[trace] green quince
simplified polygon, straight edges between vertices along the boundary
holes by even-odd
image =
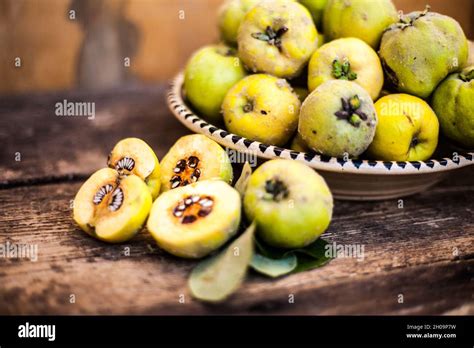
[[[377,49],[384,30],[390,25],[396,22],[398,18],[397,11],[391,0],[329,0],[324,13],[324,21],[323,30],[326,36],[329,41],[340,38],[349,37],[355,37],[364,41],[375,49]]]
[[[311,92],[320,85],[327,81],[336,79],[353,81],[361,86],[368,91],[372,99],[376,100],[380,93],[384,82],[384,76],[382,66],[379,58],[376,52],[362,40],[355,38],[343,38],[329,42],[318,49],[313,55],[310,60],[308,68],[308,88]]]
[[[265,162],[251,175],[244,197],[244,210],[248,221],[255,221],[257,225],[257,234],[268,244],[275,247],[292,249],[304,247],[315,241],[328,227],[332,218],[333,204],[333,198],[330,190],[322,176],[307,166],[295,161],[278,159]]]
[[[377,122],[377,117],[373,102],[367,91],[354,82],[343,80],[330,80],[317,87],[305,100],[301,108],[298,127],[298,131],[305,143],[313,150],[324,155],[343,158],[348,157],[357,157],[366,150],[374,138]]]
[[[452,74],[444,81],[439,86],[434,92],[432,100],[432,106],[440,122],[441,128],[445,136],[453,140],[461,145],[470,149],[474,148],[474,66],[470,66],[459,73]]]
[[[246,72],[240,60],[236,55],[236,50],[224,45],[210,45],[202,48],[193,54],[186,65],[184,83],[185,96],[200,115],[212,123],[217,124],[222,123],[222,116],[220,113],[221,105],[227,92],[233,85],[246,76]]]
[[[464,66],[468,58],[468,42],[462,29],[458,22],[450,17],[429,11],[429,7],[423,12],[418,11],[410,13],[401,17],[399,22],[390,26],[383,35],[379,53],[389,82],[396,90],[424,98],[428,98],[440,82],[446,78],[450,73],[458,71]]]
[[[264,72],[282,78],[293,78],[300,74],[318,45],[318,33],[310,14],[304,6],[296,2],[288,0],[276,0],[272,1],[263,1],[251,9],[245,16],[239,28],[238,39],[238,52],[240,58],[248,69],[254,72]]]
[[[221,6],[218,13],[218,25],[221,37],[225,41],[230,45],[235,46],[237,45],[237,40],[238,30],[241,23],[245,15],[251,8],[257,4],[261,0],[226,0]]]

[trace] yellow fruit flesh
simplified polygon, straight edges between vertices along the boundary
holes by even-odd
[[[205,180],[213,178],[219,178],[227,183],[231,183],[233,178],[233,173],[231,164],[228,156],[224,149],[217,143],[203,135],[198,134],[195,134],[182,137],[174,144],[163,158],[161,164],[161,187],[162,193],[171,189],[170,179],[176,174],[174,171],[178,161],[183,159],[186,160],[193,156],[199,158],[199,163],[197,167],[201,172],[198,180]]]
[[[134,236],[142,227],[151,208],[152,202],[151,196],[142,180],[136,176],[127,176],[120,182],[120,188],[123,190],[124,198],[122,206],[117,210],[113,212],[109,212],[95,216],[98,218],[95,222],[95,232],[98,238],[110,242],[118,243],[128,240]]]
[[[109,168],[104,168],[94,173],[81,187],[75,196],[73,208],[73,217],[77,224],[86,232],[94,236],[94,228],[91,223],[94,219],[96,208],[93,202],[93,199],[99,189],[108,184],[115,185],[117,177],[117,172]]]
[[[138,176],[130,175],[119,179],[117,172],[109,168],[104,168],[92,175],[79,190],[74,201],[74,220],[84,231],[93,236],[104,241],[115,243],[126,241],[133,237],[139,230],[145,221],[151,207],[152,201],[151,195],[146,185]],[[123,198],[120,205],[115,210],[110,207],[113,200],[113,193],[116,189],[120,189],[123,194]],[[98,191],[107,185],[110,187],[107,194],[104,195],[100,203],[95,204],[94,199]]]
[[[164,193],[154,202],[147,224],[148,229],[159,246],[170,253],[180,257],[191,258],[200,258],[215,250],[225,243],[237,230],[240,220],[241,203],[240,196],[232,187],[220,180],[208,180],[171,190]],[[190,196],[211,197],[213,202],[212,210],[207,216],[199,217],[192,223],[183,223],[183,217],[176,217],[173,213],[174,209],[185,199]],[[186,214],[191,213],[187,210]]]
[[[161,173],[159,161],[156,155],[150,146],[142,140],[137,138],[126,138],[117,143],[111,153],[108,162],[109,167],[119,170],[125,174],[135,174],[145,181],[152,195],[153,199],[157,197],[160,191],[161,179]],[[120,169],[121,161],[127,161],[127,158],[132,159],[134,163],[132,170]]]

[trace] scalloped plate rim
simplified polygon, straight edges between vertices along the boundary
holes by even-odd
[[[268,159],[282,158],[299,161],[315,169],[325,171],[341,173],[385,175],[423,174],[444,172],[453,170],[474,164],[474,152],[465,152],[458,154],[459,160],[457,163],[452,158],[432,159],[426,161],[406,161],[402,162],[392,161],[360,160],[344,160],[333,157],[324,156],[312,153],[300,152],[258,142],[236,135],[209,123],[194,113],[186,104],[182,95],[182,88],[184,81],[184,72],[179,72],[171,82],[167,97],[167,103],[170,110],[181,123],[193,132],[206,135],[220,144],[226,147],[263,158]]]

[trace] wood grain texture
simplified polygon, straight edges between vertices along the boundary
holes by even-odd
[[[182,135],[189,133],[169,112],[165,104],[165,84],[143,88],[133,88],[114,90],[102,94],[78,93],[45,94],[19,97],[8,97],[0,98],[0,138],[0,185],[13,184],[20,182],[29,182],[39,179],[74,176],[83,177],[106,165],[107,156],[116,142],[125,137],[140,137],[150,144],[156,151],[159,158],[163,157],[168,148]],[[55,116],[55,104],[64,101],[95,103],[95,118]],[[21,154],[21,161],[16,161],[17,152]]]
[[[32,262],[26,259],[0,258],[0,314],[217,314],[221,313],[260,314],[474,314],[473,282],[474,234],[473,212],[474,166],[462,169],[428,192],[404,199],[404,209],[399,209],[397,200],[373,203],[336,202],[333,222],[324,237],[328,242],[364,245],[364,259],[338,258],[325,267],[271,281],[252,272],[242,288],[223,305],[209,306],[191,299],[186,283],[187,277],[195,262],[175,258],[158,249],[145,229],[126,245],[109,245],[89,237],[74,225],[71,215],[71,202],[83,179],[104,165],[108,152],[117,141],[125,137],[136,136],[148,141],[161,158],[178,137],[188,132],[165,108],[165,85],[144,87],[134,87],[97,94],[82,92],[0,98],[0,243],[38,245],[38,262]],[[64,100],[95,102],[96,114],[94,121],[83,117],[57,117],[54,112],[55,103]],[[288,303],[289,294],[295,295],[295,303]],[[15,152],[21,153],[21,161],[15,162]],[[397,303],[400,293],[404,298],[404,303]],[[180,295],[184,295],[185,303],[179,303]],[[130,247],[130,256],[125,255],[126,247]],[[71,294],[75,295],[75,303],[70,303]]]
[[[472,221],[474,186],[471,179],[473,172],[472,167],[460,171],[457,176],[428,192],[404,200],[404,209],[399,209],[396,201],[369,203],[336,202],[334,220],[324,237],[327,241],[345,244],[363,244],[365,249],[364,259],[344,258],[336,259],[323,268],[274,280],[251,274],[242,288],[222,306],[210,306],[191,300],[186,284],[187,275],[196,262],[174,258],[157,249],[147,232],[143,231],[129,243],[122,245],[109,245],[91,238],[74,226],[71,216],[70,202],[81,183],[65,183],[14,188],[0,191],[1,210],[0,215],[0,243],[38,244],[39,256],[37,263],[23,259],[0,259],[0,314],[76,314],[216,314],[220,313],[255,314],[435,314],[463,310],[473,315],[474,228]],[[288,303],[289,294],[295,294],[295,304]],[[74,304],[69,303],[71,293],[77,298]],[[130,256],[124,256],[125,247],[130,247]],[[398,303],[399,294],[404,295],[404,303]],[[179,303],[180,295],[185,295],[185,304]]]

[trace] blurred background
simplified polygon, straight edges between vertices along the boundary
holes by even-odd
[[[216,23],[218,7],[224,0],[0,0],[0,94],[12,94],[70,89],[74,88],[91,89],[103,89],[131,83],[151,83],[168,80],[181,69],[192,52],[201,46],[218,40]],[[430,4],[433,10],[453,17],[460,22],[469,39],[474,39],[474,0],[394,0],[397,7],[405,12],[424,9],[426,4]]]

